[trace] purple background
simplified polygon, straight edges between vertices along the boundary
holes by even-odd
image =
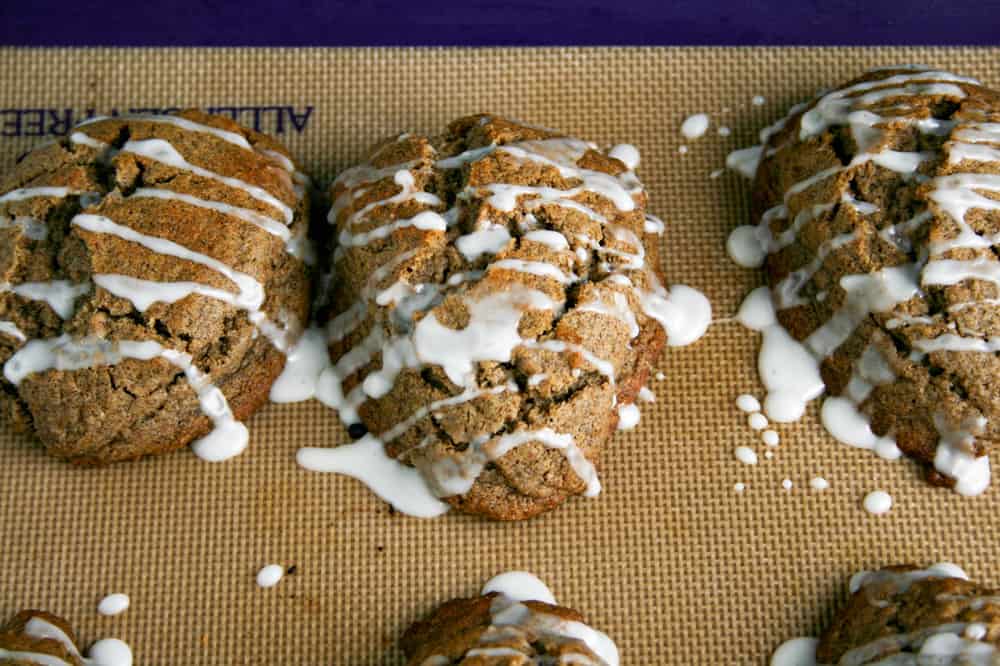
[[[1000,45],[1000,0],[850,0],[715,0],[532,0],[444,2],[440,0],[347,0],[268,2],[245,0],[241,2],[153,2],[145,0],[0,1],[0,44],[41,46],[86,45],[157,46],[181,45],[238,46],[475,45],[808,45],[937,44]]]

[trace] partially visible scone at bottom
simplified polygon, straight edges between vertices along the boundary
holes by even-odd
[[[403,134],[376,145],[364,163],[341,174],[332,186],[329,220],[335,227],[333,317],[328,326],[333,367],[324,402],[336,406],[353,432],[372,432],[391,457],[418,469],[434,493],[459,510],[505,520],[524,519],[554,508],[573,495],[599,493],[596,468],[603,449],[619,422],[635,423],[635,401],[664,345],[684,345],[701,336],[708,324],[711,309],[702,295],[686,287],[663,288],[657,275],[660,222],[646,215],[647,194],[634,173],[639,159],[636,149],[625,144],[605,151],[591,143],[489,114],[458,119],[440,136]]]
[[[517,601],[501,593],[491,593],[480,597],[452,600],[442,605],[426,618],[413,624],[402,637],[400,645],[408,660],[408,666],[522,666],[548,664],[575,664],[583,666],[617,666],[617,651],[602,650],[600,635],[585,624],[582,616],[574,610],[540,601]]]
[[[811,663],[850,666],[874,664],[927,666],[1000,664],[1000,591],[971,581],[958,566],[948,563],[939,563],[922,570],[910,565],[888,567],[881,570],[856,574],[850,581],[851,598],[818,639],[795,639],[780,648],[772,661],[772,666],[800,666]],[[815,645],[814,661],[807,661],[814,655],[804,654],[809,645]]]
[[[0,666],[132,666],[132,652],[126,644],[116,639],[105,639],[98,641],[91,646],[88,657],[83,657],[72,629],[64,619],[43,611],[25,610],[16,615],[0,628]]]
[[[140,115],[93,119],[75,127],[67,138],[35,148],[0,179],[0,411],[16,428],[34,433],[49,454],[81,464],[101,464],[167,452],[193,442],[197,454],[215,460],[235,455],[247,444],[247,430],[240,422],[268,400],[269,391],[306,322],[309,306],[306,180],[277,142],[227,119],[192,110],[173,115]]]

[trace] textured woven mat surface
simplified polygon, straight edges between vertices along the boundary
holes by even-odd
[[[452,514],[429,522],[398,515],[351,478],[306,472],[293,461],[298,447],[334,445],[348,439],[335,416],[316,402],[268,407],[250,420],[251,444],[247,453],[225,464],[206,464],[187,451],[106,469],[79,470],[46,458],[32,442],[0,428],[0,616],[30,606],[68,617],[85,643],[112,634],[131,643],[138,664],[400,664],[394,641],[408,623],[449,597],[474,594],[491,575],[507,569],[530,569],[548,582],[561,602],[577,608],[618,641],[625,664],[761,664],[784,637],[815,632],[840,600],[849,573],[888,562],[953,560],[983,581],[1000,584],[1000,494],[994,489],[973,500],[924,486],[909,462],[887,462],[835,442],[818,424],[816,404],[799,424],[778,427],[782,440],[773,458],[750,468],[733,459],[736,445],[764,449],[733,402],[741,392],[761,393],[754,362],[759,337],[728,320],[761,275],[731,265],[723,251],[727,230],[747,219],[746,183],[733,173],[710,179],[728,151],[754,143],[756,130],[780,116],[789,105],[872,66],[914,61],[938,65],[1000,86],[1000,50],[894,49],[494,50],[0,50],[0,167],[9,167],[20,153],[64,130],[67,113],[194,106],[222,109],[283,139],[308,172],[323,182],[358,158],[367,144],[399,130],[434,131],[461,114],[491,110],[603,143],[634,142],[643,153],[639,174],[650,190],[652,211],[668,222],[663,254],[667,279],[703,289],[714,305],[717,322],[694,347],[668,350],[659,367],[667,378],[652,384],[658,402],[645,407],[639,428],[616,437],[601,466],[605,492],[595,500],[579,499],[525,524],[495,524]],[[682,156],[679,123],[695,111],[711,113],[714,127]],[[296,573],[267,591],[254,585],[255,571],[271,561],[297,566]],[[885,517],[868,516],[859,503],[875,487],[890,491],[897,503]],[[133,607],[115,619],[98,616],[96,602],[114,590],[129,593]],[[808,481],[820,474],[832,483],[824,493],[809,490]],[[717,136],[716,123],[732,128],[731,137]]]

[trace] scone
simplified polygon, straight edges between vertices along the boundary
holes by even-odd
[[[963,76],[911,67],[879,69],[818,97],[771,130],[753,186],[753,213],[761,222],[755,232],[768,253],[765,267],[779,322],[819,364],[820,375],[831,398],[823,405],[823,423],[843,442],[877,450],[889,458],[904,453],[924,465],[930,483],[952,486],[964,495],[981,493],[989,484],[988,453],[1000,435],[1000,289],[1000,95]]]
[[[910,566],[896,566],[873,572],[864,572],[852,578],[852,594],[846,606],[837,613],[832,623],[820,637],[816,650],[816,661],[820,664],[837,664],[860,666],[864,664],[1000,664],[997,648],[1000,643],[1000,597],[998,591],[967,580],[962,571],[953,565],[936,565],[923,570]]]
[[[0,665],[8,666],[51,665],[81,666],[107,664],[105,660],[84,659],[71,627],[61,618],[42,611],[26,610],[17,614],[0,628]],[[122,643],[114,639],[100,641],[92,648],[91,657],[100,656],[103,650],[118,657],[116,664],[131,663],[131,651]],[[123,658],[128,656],[127,663]]]
[[[411,625],[400,639],[400,646],[406,656],[408,666],[526,666],[530,664],[578,664],[582,666],[612,666],[599,655],[601,642],[579,613],[567,608],[537,601],[516,601],[502,594],[492,593],[481,597],[452,600],[442,605],[426,618]]]
[[[0,361],[3,365],[3,410],[18,429],[33,431],[49,454],[78,463],[107,463],[171,451],[197,440],[196,451],[208,459],[221,459],[242,451],[248,436],[242,420],[267,400],[270,385],[282,370],[286,352],[301,333],[309,308],[306,179],[298,173],[284,149],[273,140],[220,117],[187,110],[175,116],[126,116],[91,120],[75,128],[67,139],[45,145],[24,156],[0,183]]]
[[[417,467],[437,495],[460,510],[500,519],[523,519],[553,508],[572,495],[600,491],[596,470],[600,453],[619,421],[619,411],[634,402],[665,342],[684,345],[701,335],[708,324],[708,303],[694,290],[678,288],[668,293],[657,278],[657,221],[645,215],[647,196],[633,171],[639,156],[630,145],[604,152],[583,141],[488,114],[457,119],[438,137],[402,133],[375,146],[365,163],[340,175],[330,190],[337,245],[333,258],[333,317],[329,323],[333,386],[324,401],[336,406],[356,437],[368,432],[380,439],[390,457]]]

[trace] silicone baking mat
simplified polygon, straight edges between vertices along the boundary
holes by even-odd
[[[728,229],[747,220],[747,183],[734,173],[711,178],[730,150],[753,143],[758,129],[780,116],[789,105],[872,66],[914,61],[942,66],[1000,86],[1000,49],[736,49],[674,49],[0,50],[0,162],[5,169],[28,147],[65,132],[68,123],[93,113],[204,106],[279,136],[317,181],[326,182],[379,138],[405,129],[436,132],[451,118],[482,111],[506,114],[607,144],[628,141],[642,149],[640,175],[650,190],[652,211],[668,222],[663,254],[667,279],[703,289],[714,305],[716,323],[694,347],[668,350],[659,366],[666,379],[651,383],[658,402],[644,407],[639,428],[617,435],[602,461],[603,493],[522,524],[499,524],[453,514],[429,522],[396,514],[355,480],[305,471],[293,459],[301,446],[332,446],[348,439],[334,414],[315,402],[269,406],[251,419],[249,451],[229,463],[207,464],[188,452],[102,469],[77,469],[47,458],[29,439],[0,430],[0,616],[33,606],[68,617],[85,643],[111,634],[130,642],[138,664],[400,664],[395,641],[407,624],[449,597],[475,594],[484,581],[501,570],[528,569],[548,582],[561,602],[579,609],[618,642],[624,664],[760,664],[785,637],[816,632],[843,596],[846,577],[855,570],[892,562],[953,560],[981,580],[1000,585],[998,491],[971,499],[924,486],[909,461],[891,463],[835,442],[818,424],[815,404],[801,423],[778,427],[782,439],[772,458],[747,467],[732,457],[737,445],[762,447],[733,402],[741,392],[761,393],[754,362],[759,336],[730,321],[742,298],[762,278],[729,262],[723,248]],[[713,128],[698,141],[686,142],[677,130],[684,117],[697,111],[711,114]],[[890,491],[897,503],[888,515],[870,517],[859,504],[875,487]],[[112,619],[97,615],[96,602],[114,590],[131,595],[132,609]],[[270,561],[296,568],[272,589],[257,588],[253,575]],[[831,481],[828,491],[814,492],[807,482],[817,474]],[[716,134],[717,124],[732,128],[728,138]]]

